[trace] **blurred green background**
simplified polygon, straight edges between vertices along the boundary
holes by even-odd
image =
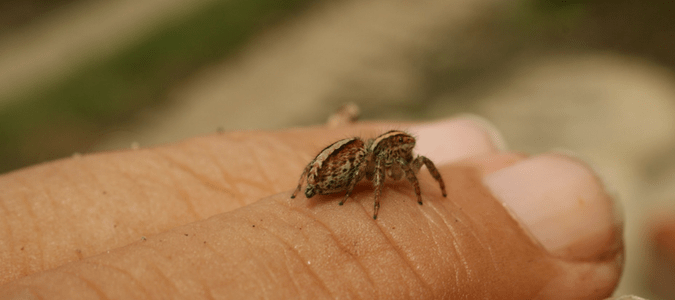
[[[63,77],[45,84],[37,82],[19,93],[0,100],[0,173],[40,162],[70,155],[74,152],[87,152],[107,129],[131,120],[142,110],[165,104],[168,90],[172,86],[189,79],[190,75],[209,64],[231,55],[255,34],[294,13],[299,13],[311,1],[303,0],[274,1],[270,0],[236,1],[213,1],[203,4],[192,12],[176,20],[167,19],[142,37],[101,59],[88,61]],[[24,26],[29,26],[47,14],[76,5],[83,1],[34,1],[10,1],[0,4],[0,19],[4,20],[0,32],[7,34]]]
[[[87,152],[108,132],[130,123],[143,111],[167,104],[167,95],[171,88],[191,79],[192,75],[206,67],[234,55],[254,36],[304,13],[310,5],[319,5],[317,0],[272,1],[268,0],[197,1],[192,11],[178,17],[161,19],[139,38],[118,48],[114,52],[95,59],[86,59],[72,70],[45,81],[28,79],[27,87],[11,93],[0,91],[0,173],[40,162],[70,155],[74,152]],[[451,61],[439,61],[437,56],[446,54],[440,49],[431,49],[417,60],[427,85],[414,101],[397,102],[390,111],[381,109],[380,103],[361,103],[365,118],[381,118],[385,117],[415,119],[424,118],[420,112],[439,95],[454,89],[460,89],[488,72],[498,72],[515,57],[533,51],[582,51],[590,48],[615,51],[649,58],[670,68],[675,66],[673,18],[663,13],[671,11],[674,5],[669,3],[657,4],[634,1],[556,1],[534,0],[519,2],[501,10],[488,8],[480,20],[467,29],[472,36]],[[28,27],[74,7],[88,5],[85,0],[70,1],[11,0],[0,2],[0,38],[22,33]],[[298,123],[304,124],[320,122],[320,118],[307,118]],[[443,43],[462,43],[466,41],[447,41],[440,42],[437,47],[444,47]],[[457,112],[461,110],[472,103],[458,103]],[[352,101],[363,102],[343,95],[338,95]],[[325,117],[329,110],[319,112]],[[399,112],[405,110],[403,117]]]
[[[617,292],[664,298],[675,297],[675,291],[655,290],[648,279],[656,273],[650,264],[650,224],[655,212],[675,213],[675,4],[668,2],[586,0],[570,1],[527,0],[495,2],[484,0],[466,2],[441,0],[419,2],[364,1],[272,0],[158,0],[109,2],[98,0],[0,0],[0,173],[79,153],[129,148],[132,143],[143,147],[172,142],[221,130],[268,129],[320,124],[343,103],[354,102],[362,109],[362,119],[430,120],[467,112],[490,119],[502,132],[513,150],[536,153],[559,147],[572,150],[591,162],[625,206],[627,252],[626,273]]]

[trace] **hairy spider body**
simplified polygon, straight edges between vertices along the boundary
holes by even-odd
[[[366,177],[370,180],[372,180],[375,187],[374,212],[373,218],[376,220],[380,205],[379,201],[386,176],[395,180],[400,180],[405,175],[407,179],[413,186],[419,204],[422,205],[421,191],[416,174],[420,170],[422,165],[425,165],[433,177],[439,184],[443,197],[447,196],[443,179],[432,161],[423,156],[418,156],[414,158],[413,151],[416,141],[414,137],[405,132],[392,130],[379,136],[370,143],[368,149],[370,156],[366,172]]]
[[[422,205],[421,191],[416,175],[424,164],[434,179],[438,182],[444,197],[447,195],[442,177],[431,160],[423,156],[414,157],[413,150],[415,143],[415,138],[406,132],[391,130],[365,143],[359,138],[349,138],[338,141],[323,149],[305,168],[300,178],[298,186],[290,198],[294,198],[301,189],[303,181],[307,179],[305,194],[309,199],[316,194],[330,194],[346,190],[346,195],[339,204],[342,205],[350,195],[355,185],[364,177],[373,182],[375,189],[373,218],[377,219],[380,203],[381,194],[385,179],[388,177],[394,180],[400,180],[404,176],[413,185],[419,205]]]
[[[348,194],[344,197],[348,197],[356,183],[366,174],[358,171],[364,169],[366,165],[365,160],[367,153],[367,149],[364,142],[360,138],[356,137],[341,140],[334,143],[323,149],[305,168],[300,178],[298,185],[291,198],[294,198],[300,190],[305,177],[307,180],[307,186],[305,192],[306,197],[310,198],[317,194],[330,194],[347,190]]]

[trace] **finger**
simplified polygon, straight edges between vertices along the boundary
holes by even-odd
[[[419,176],[426,205],[416,205],[410,186],[403,184],[386,184],[379,220],[371,219],[372,195],[362,184],[354,195],[355,200],[338,207],[340,195],[290,200],[285,194],[278,194],[237,210],[184,226],[113,251],[15,281],[3,288],[1,295],[33,294],[54,299],[68,298],[74,294],[114,298],[167,297],[202,298],[385,298],[434,299],[438,298],[531,299],[596,299],[611,294],[620,272],[620,240],[614,219],[604,216],[592,236],[606,242],[578,247],[589,241],[584,234],[576,238],[569,234],[563,243],[546,242],[547,233],[555,236],[557,229],[548,224],[548,231],[534,231],[526,213],[517,214],[518,208],[505,209],[505,203],[514,207],[518,200],[529,202],[537,200],[565,207],[583,197],[587,206],[611,205],[602,186],[587,167],[569,159],[544,156],[519,161],[481,178],[472,166],[444,165],[440,170],[447,183],[448,198],[441,197],[435,182],[427,173]],[[569,184],[557,198],[542,189],[528,190],[527,181],[536,184],[560,181]],[[526,191],[514,199],[515,192],[500,186],[505,177],[524,184],[517,187]],[[545,211],[550,218],[533,218],[559,220],[559,214],[570,216],[566,209]],[[580,179],[576,184],[567,175]]]
[[[153,148],[78,156],[32,167],[0,176],[0,234],[0,283],[119,247],[153,234],[243,206],[266,196],[294,189],[303,168],[322,148],[336,140],[355,135],[371,137],[402,124],[371,123],[335,129],[315,128],[296,129],[273,132],[235,132],[196,138],[176,144]],[[494,147],[483,124],[467,120],[457,119],[424,126],[420,132],[431,129],[445,133],[446,138],[457,145],[452,159],[493,151]]]
[[[557,258],[558,275],[538,293],[538,297],[544,299],[600,299],[610,296],[619,280],[623,266],[623,245],[622,234],[623,222],[612,197],[606,192],[602,183],[586,164],[576,159],[558,154],[548,154],[532,158],[494,172],[484,177],[484,182],[528,231],[536,241],[546,248],[552,257]]]
[[[528,158],[528,156],[522,153],[503,152],[499,153],[492,153],[469,157],[456,162],[454,165],[472,167],[478,174],[481,177],[491,174],[504,168],[508,167]]]
[[[455,162],[469,157],[480,156],[505,151],[507,147],[503,138],[497,129],[491,124],[485,120],[477,117],[469,116],[461,118],[453,119],[427,124],[421,124],[410,128],[411,133],[418,137],[416,147],[416,151],[420,154],[426,156],[439,165]]]

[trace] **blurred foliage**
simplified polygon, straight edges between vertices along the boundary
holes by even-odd
[[[69,155],[76,151],[83,152],[99,138],[99,134],[120,123],[132,120],[137,112],[166,102],[168,90],[206,65],[221,60],[234,52],[249,38],[273,22],[300,10],[316,0],[230,0],[214,2],[181,21],[168,24],[138,43],[120,51],[108,60],[95,62],[52,87],[35,87],[32,92],[12,101],[0,111],[0,173],[39,162]],[[632,0],[526,0],[513,11],[486,12],[486,20],[478,20],[475,26],[468,28],[462,43],[448,42],[451,48],[443,49],[426,64],[430,75],[428,95],[419,94],[426,99],[435,99],[434,95],[464,87],[466,82],[491,72],[510,58],[532,50],[559,51],[598,49],[615,51],[642,56],[675,68],[675,20],[672,16],[675,4],[668,2],[643,2]],[[39,0],[6,0],[0,3],[0,10],[10,11],[27,3],[41,3],[45,6],[12,21],[0,21],[0,32],[18,24],[22,24],[60,5],[84,0],[61,0],[54,2]],[[408,113],[416,107],[400,107]]]
[[[675,68],[675,19],[675,2],[669,1],[608,0],[531,0],[533,9],[543,17],[550,18],[551,22],[547,22],[549,32],[556,30],[560,33],[554,36],[567,45],[581,44],[585,47],[616,52],[643,57],[671,68]]]
[[[138,110],[165,102],[167,92],[170,87],[197,70],[232,53],[250,37],[273,21],[300,9],[311,0],[234,0],[230,1],[215,1],[184,20],[169,24],[135,45],[119,52],[109,60],[95,62],[72,76],[63,80],[56,87],[37,87],[31,92],[5,106],[0,112],[0,173],[35,163],[69,155],[76,151],[86,151],[87,147],[96,141],[100,132],[110,125],[129,120]]]
[[[13,29],[27,24],[44,15],[54,10],[75,2],[79,2],[84,0],[0,0],[0,35]]]

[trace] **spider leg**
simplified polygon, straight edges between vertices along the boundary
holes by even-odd
[[[374,212],[373,219],[377,219],[378,212],[380,207],[380,202],[379,202],[382,189],[385,178],[384,159],[381,157],[376,157],[377,160],[374,175],[375,194],[374,201]]]
[[[413,166],[416,172],[418,172],[423,164],[426,166],[432,176],[439,184],[443,197],[446,197],[447,195],[444,182],[439,172],[435,166],[433,162],[424,156],[419,156],[413,161]]]
[[[421,192],[419,182],[417,178],[413,169],[406,161],[400,158],[399,157],[396,161],[404,172],[409,182],[413,185],[416,195],[418,202],[418,204],[422,205],[423,204],[421,196]]]
[[[390,166],[386,167],[387,171],[387,176],[391,178],[395,181],[397,181],[404,177],[405,172],[401,166],[400,167],[400,163],[396,163],[398,164],[393,164]]]
[[[374,161],[377,159],[375,158],[374,157],[373,161],[366,162],[365,171],[365,177],[370,181],[374,181],[375,167],[376,169]]]
[[[367,165],[362,162],[360,162],[357,167],[357,169],[354,174],[354,175],[349,184],[345,196],[338,204],[342,206],[344,204],[351,194],[356,184],[357,183],[364,177],[365,173],[366,166]]]
[[[297,188],[295,190],[291,196],[290,198],[292,199],[296,197],[297,193],[301,190],[302,183],[303,183],[314,161],[312,161],[306,166],[301,176],[300,177]]]

